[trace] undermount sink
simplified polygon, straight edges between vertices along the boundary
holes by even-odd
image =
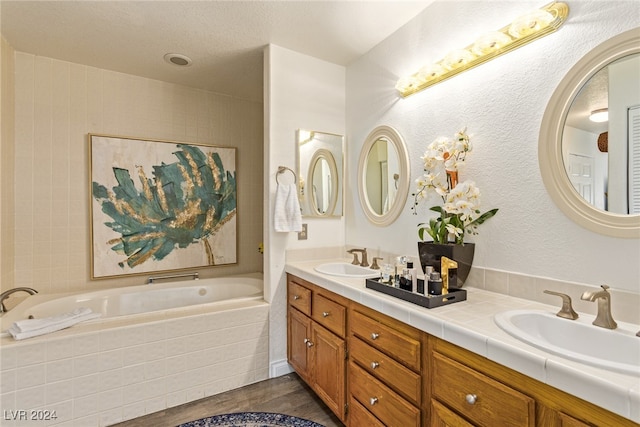
[[[635,336],[636,331],[632,330],[630,325],[626,326],[619,323],[617,329],[612,330],[592,325],[593,316],[583,315],[577,320],[570,320],[561,318],[550,312],[531,310],[513,310],[494,315],[495,323],[503,330],[517,339],[535,347],[566,358],[593,366],[635,376],[640,376],[640,337]]]
[[[357,278],[371,278],[379,276],[380,272],[377,270],[373,270],[369,268],[344,262],[335,262],[331,263],[327,263],[319,265],[314,268],[317,272],[335,276]]]

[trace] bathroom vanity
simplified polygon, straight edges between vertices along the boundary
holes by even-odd
[[[444,311],[428,310],[365,288],[364,279],[340,278],[314,272],[310,262],[287,263],[288,308],[288,358],[291,365],[342,421],[349,426],[494,426],[498,423],[505,426],[639,426],[632,420],[635,408],[627,389],[626,403],[610,410],[576,396],[572,387],[583,387],[578,377],[573,384],[569,374],[558,374],[567,383],[567,387],[552,386],[540,380],[547,378],[544,352],[535,350],[529,357],[507,336],[493,330],[486,336],[452,323],[445,327],[447,316],[438,313],[462,313],[466,306],[448,307]],[[474,289],[469,300],[490,299],[496,294]],[[475,328],[496,326],[478,317]],[[560,365],[559,358],[550,357],[549,366]],[[593,373],[587,368],[584,375],[588,384]],[[626,375],[627,383],[633,388],[634,379]],[[510,360],[504,365],[489,358]],[[619,414],[630,407],[630,414]]]

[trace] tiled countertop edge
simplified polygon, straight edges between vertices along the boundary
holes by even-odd
[[[576,396],[635,422],[640,422],[640,378],[611,372],[568,360],[529,346],[512,337],[498,327],[493,321],[493,315],[501,311],[516,309],[537,309],[556,312],[556,307],[474,288],[467,288],[468,294],[467,301],[433,309],[427,309],[366,288],[364,279],[355,279],[330,276],[319,273],[313,269],[318,261],[291,261],[286,264],[285,271],[316,284],[328,290],[364,305],[430,334],[466,349],[556,388]]]

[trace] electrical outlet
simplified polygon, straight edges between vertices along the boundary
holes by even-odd
[[[304,223],[302,225],[302,231],[298,232],[298,240],[307,240],[308,235],[307,232],[307,225],[308,224]]]

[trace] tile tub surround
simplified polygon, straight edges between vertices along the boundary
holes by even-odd
[[[268,327],[269,305],[262,301],[243,301],[210,308],[202,307],[174,310],[169,313],[151,313],[120,318],[94,324],[77,325],[64,331],[20,341],[7,337],[0,339],[0,424],[4,426],[30,426],[59,425],[106,426],[233,389],[268,378]],[[49,422],[38,421],[22,422],[8,420],[17,410],[33,410],[56,411],[57,418]]]
[[[568,360],[529,346],[510,336],[494,323],[493,316],[502,311],[517,309],[536,309],[557,312],[560,304],[551,305],[473,287],[469,287],[466,301],[429,310],[366,288],[364,280],[330,276],[315,272],[314,266],[325,261],[288,261],[285,268],[287,272],[295,275],[442,339],[476,353],[487,358],[636,422],[640,422],[640,378],[611,372]]]

